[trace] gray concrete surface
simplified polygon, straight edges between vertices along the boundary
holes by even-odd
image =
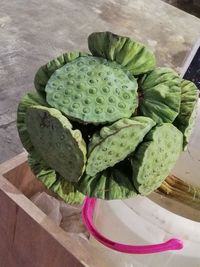
[[[77,0],[73,1],[67,0],[31,0],[27,1],[21,0],[0,0],[0,162],[12,157],[22,151],[22,146],[18,137],[16,126],[16,110],[19,99],[27,92],[33,89],[33,81],[34,75],[39,66],[45,63],[52,58],[66,51],[81,50],[87,50],[87,38],[88,34],[94,31],[100,31],[109,30],[119,34],[128,35],[145,43],[155,51],[159,65],[171,66],[179,71],[185,57],[200,34],[200,20],[159,0]]]

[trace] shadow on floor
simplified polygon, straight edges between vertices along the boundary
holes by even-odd
[[[162,0],[165,2],[170,4],[187,12],[188,13],[189,13],[199,18],[200,18],[200,0]]]

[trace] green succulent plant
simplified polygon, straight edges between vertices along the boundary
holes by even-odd
[[[75,52],[65,53],[39,68],[35,76],[34,82],[36,91],[27,94],[20,102],[18,108],[17,123],[19,135],[22,143],[29,154],[28,161],[33,172],[46,187],[56,193],[65,201],[69,203],[81,203],[85,195],[108,200],[128,198],[140,195],[147,195],[158,188],[170,172],[184,147],[188,142],[193,128],[197,98],[197,89],[192,82],[182,80],[176,72],[169,68],[156,67],[155,55],[142,44],[130,38],[121,36],[108,32],[98,32],[91,34],[88,38],[88,45],[91,53]]]

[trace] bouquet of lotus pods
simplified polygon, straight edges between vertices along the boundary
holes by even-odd
[[[198,95],[196,86],[191,82],[180,78],[174,70],[164,67],[156,67],[155,57],[151,51],[142,44],[127,37],[119,36],[109,32],[98,32],[91,34],[88,38],[88,44],[91,54],[79,52],[65,53],[41,67],[36,74],[34,83],[36,90],[26,95],[19,104],[17,123],[19,135],[22,143],[29,154],[28,161],[33,172],[48,188],[56,193],[65,201],[69,203],[81,203],[86,196],[110,200],[129,198],[139,195],[147,195],[158,188],[170,172],[188,142],[194,123]]]

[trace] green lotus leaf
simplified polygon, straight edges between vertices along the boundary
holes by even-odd
[[[33,145],[35,150],[49,167],[56,170],[62,177],[69,181],[77,181],[83,173],[85,167],[86,153],[86,148],[85,143],[79,130],[72,130],[72,126],[66,117],[63,116],[58,110],[41,106],[34,106],[27,109],[25,121],[30,139]]]
[[[65,53],[61,55],[55,59],[52,60],[46,64],[40,67],[35,76],[34,81],[35,88],[39,91],[40,91],[44,92],[46,84],[53,73],[58,69],[77,58],[85,56],[89,55],[88,54],[83,52],[68,52],[70,53]]]
[[[29,153],[28,160],[29,164],[33,172],[37,177],[47,188],[55,193],[64,201],[69,204],[82,204],[84,197],[84,195],[75,189],[74,185],[70,182],[67,181],[52,169],[46,165],[46,163],[37,155],[38,154],[34,152],[30,154]]]
[[[84,173],[77,185],[77,189],[85,195],[92,197],[109,200],[116,199],[125,199],[137,196],[137,192],[131,180],[132,174],[132,170],[130,162],[126,160],[117,164],[113,168],[109,168],[100,173],[96,174],[95,176],[91,176]]]
[[[130,38],[117,35],[110,32],[96,32],[91,34],[88,38],[88,43],[89,49],[94,56],[102,57],[112,61],[115,61],[128,70],[134,75],[142,74],[154,69],[156,60],[154,54],[147,48],[142,44],[131,39]]]
[[[25,123],[26,112],[29,107],[37,105],[48,106],[47,102],[45,100],[45,96],[44,98],[43,94],[36,92],[32,92],[30,93],[29,93],[23,97],[18,106],[17,115],[17,127],[19,136],[22,143],[25,149],[29,152],[30,152],[34,149],[28,133],[26,124]]]
[[[196,86],[193,82],[186,80],[182,80],[181,83],[181,103],[179,115],[177,117],[174,122],[174,125],[183,133],[184,139],[184,149],[188,143],[194,126],[196,115],[197,106],[198,94],[198,90]]]
[[[135,117],[131,119],[122,119],[116,122],[110,126],[104,127],[100,130],[99,134],[95,134],[91,141],[88,149],[89,153],[88,158],[86,169],[86,173],[91,176],[93,176],[98,173],[107,168],[114,166],[117,162],[121,161],[127,157],[131,153],[135,150],[138,144],[142,141],[144,137],[156,123],[152,119],[145,117]]]
[[[73,120],[76,120],[80,122],[97,124],[102,123],[112,122],[125,117],[130,117],[135,110],[138,104],[137,87],[137,82],[135,78],[127,72],[123,70],[120,65],[115,62],[110,62],[105,59],[89,56],[87,57],[79,57],[78,59],[74,60],[57,70],[54,73],[48,81],[45,89],[48,103],[53,107],[61,111],[68,117]]]
[[[151,72],[143,77],[139,82],[139,114],[145,116],[149,117],[158,123],[169,122],[173,122],[177,116],[179,112],[180,108],[181,98],[180,78],[176,72],[169,68],[157,68]]]
[[[176,162],[182,150],[183,142],[183,135],[176,127],[169,123],[165,123],[161,125],[154,127],[145,137],[143,142],[138,147],[136,151],[132,156],[131,161],[132,165],[133,173],[132,179],[135,186],[139,193],[143,195],[147,195],[157,189],[169,174]]]

